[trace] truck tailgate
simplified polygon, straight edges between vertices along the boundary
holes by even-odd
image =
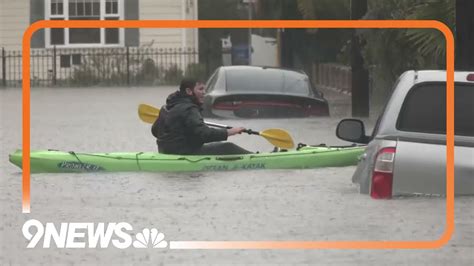
[[[446,146],[442,144],[421,143],[402,141],[399,140],[397,143],[394,169],[393,188],[393,195],[407,193],[438,194],[446,195]],[[455,166],[455,193],[460,195],[463,194],[474,194],[474,147],[455,146],[455,156],[454,160]]]

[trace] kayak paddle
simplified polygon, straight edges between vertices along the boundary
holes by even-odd
[[[268,129],[260,132],[251,130],[252,129],[246,129],[244,132],[251,135],[258,135],[263,137],[272,144],[277,147],[286,149],[290,149],[294,147],[294,143],[289,133],[284,130],[280,129]],[[160,109],[150,105],[144,104],[140,104],[138,109],[138,113],[141,120],[147,123],[154,123],[158,116],[160,111]],[[224,128],[228,129],[233,128],[230,126],[204,121],[206,125],[219,128]]]
[[[147,123],[153,124],[158,117],[159,115],[160,109],[157,108],[153,106],[146,104],[140,104],[138,110],[138,114],[141,120]]]

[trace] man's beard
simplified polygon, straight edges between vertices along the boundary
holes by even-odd
[[[191,96],[190,96],[193,102],[194,103],[200,107],[202,106],[202,104],[198,99],[194,92],[193,92]]]

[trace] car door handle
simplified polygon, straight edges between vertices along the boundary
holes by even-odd
[[[367,157],[367,153],[363,153],[365,154],[360,155],[358,159],[358,161],[364,161]]]

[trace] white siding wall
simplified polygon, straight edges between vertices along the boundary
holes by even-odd
[[[29,25],[29,1],[25,0],[18,1],[6,0],[0,0],[0,47],[3,47],[7,50],[21,50],[23,34],[26,29]]]
[[[0,47],[10,50],[21,50],[21,43],[24,30],[29,26],[29,0],[23,0],[15,1],[9,0],[0,0]],[[146,20],[169,19],[175,20],[188,19],[197,19],[197,0],[138,0],[140,12],[139,16],[141,20]],[[154,47],[165,48],[174,48],[184,46],[198,48],[197,35],[198,29],[140,29],[140,45],[145,46],[150,44]]]
[[[29,25],[30,17],[30,1],[26,0],[0,0],[0,50],[3,46],[7,51],[21,51],[23,33]],[[139,0],[139,16],[140,20],[151,20],[166,19],[179,20],[186,19],[193,20],[197,19],[197,0]],[[140,29],[140,46],[145,46],[150,45],[155,48],[194,48],[197,52],[198,46],[198,29]],[[32,69],[31,77],[33,83],[37,80],[49,80],[52,69],[52,65],[51,60],[39,59],[33,56],[32,61],[33,64],[42,64],[41,68],[36,71]],[[171,65],[178,64],[183,71],[189,62],[198,62],[198,56],[186,55],[174,59],[166,58],[160,63],[165,65]],[[8,66],[7,80],[21,80],[21,60],[13,59],[7,62]],[[61,79],[63,71],[59,66],[59,55],[57,60],[57,79]],[[32,55],[44,53],[44,49],[31,49]]]
[[[197,0],[140,0],[139,9],[140,7],[140,20],[172,20],[197,19]],[[197,43],[197,29],[140,29],[140,46],[150,46],[160,48],[169,48],[190,47],[198,48]]]
[[[181,0],[140,0],[139,6],[140,12],[140,20],[178,20],[182,19]],[[140,46],[149,46],[161,48],[176,48],[181,47],[181,29],[155,29],[140,29]]]
[[[187,46],[190,47],[194,47],[197,51],[198,49],[198,29],[187,29],[186,33],[187,37]],[[188,0],[188,3],[192,5],[190,7],[187,11],[186,18],[188,20],[198,20],[198,0]]]

